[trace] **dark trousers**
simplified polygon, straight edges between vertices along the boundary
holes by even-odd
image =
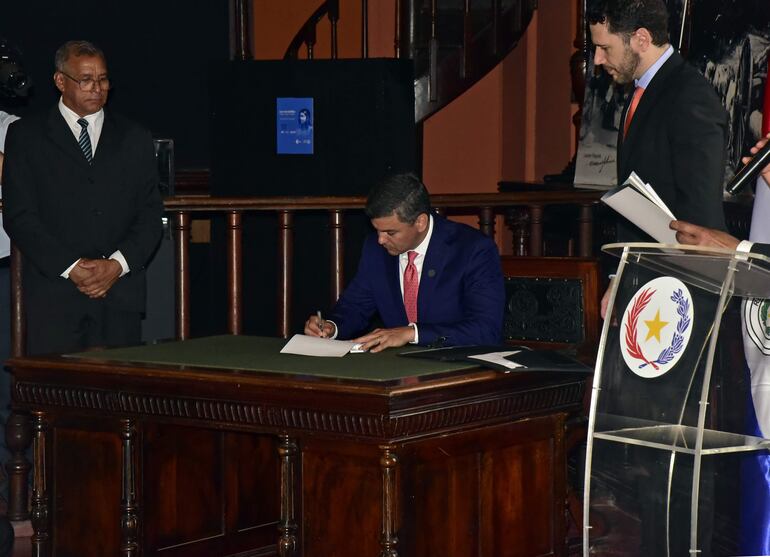
[[[141,338],[141,313],[137,311],[124,311],[107,305],[103,299],[93,300],[85,298],[78,304],[40,304],[28,297],[26,301],[27,311],[27,355],[76,352],[95,347],[111,347],[138,344]]]

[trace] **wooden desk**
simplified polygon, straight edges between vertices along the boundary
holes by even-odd
[[[583,376],[552,373],[503,374],[464,365],[397,357],[398,350],[326,359],[276,354],[284,340],[226,336],[68,356],[17,358],[8,362],[14,376],[14,406],[32,413],[35,470],[33,496],[34,554],[60,557],[277,555],[314,557],[493,556],[564,555],[565,470],[563,432],[566,414],[579,410],[584,388]]]

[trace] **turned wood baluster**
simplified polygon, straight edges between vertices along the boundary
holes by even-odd
[[[6,445],[11,455],[5,466],[7,472],[9,487],[8,518],[14,521],[21,521],[29,519],[28,498],[28,476],[32,466],[26,456],[26,452],[32,440],[31,422],[28,412],[19,412],[12,410],[7,419],[5,434]],[[20,357],[25,354],[25,316],[23,310],[22,272],[22,253],[12,244],[11,253],[10,281],[11,297],[11,356]]]
[[[237,335],[242,334],[242,212],[234,211],[228,214],[227,257],[228,285],[228,329],[230,334]]]
[[[529,247],[530,229],[529,225],[530,217],[528,212],[521,208],[514,207],[506,211],[505,221],[507,226],[513,231],[513,244],[512,248],[514,256],[524,256],[528,255]]]
[[[296,442],[286,434],[279,437],[278,454],[281,468],[280,485],[280,516],[278,550],[279,557],[291,557],[296,554],[297,544],[296,532],[298,528],[295,515],[295,466],[298,450]]]
[[[128,419],[121,420],[122,455],[122,494],[120,510],[121,542],[120,557],[137,557],[139,553],[138,533],[139,529],[139,516],[136,498],[135,479],[135,452],[134,445],[136,434],[134,420]]]
[[[579,257],[591,257],[593,250],[593,205],[589,204],[580,205],[579,222]]]
[[[369,41],[368,36],[368,0],[361,0],[361,46],[362,44],[361,57],[363,59],[367,59],[369,55],[368,52],[368,46]]]
[[[47,557],[50,553],[50,541],[49,506],[47,486],[47,459],[46,455],[48,423],[46,414],[40,410],[32,413],[34,435],[33,440],[33,459],[34,465],[31,520],[34,532],[31,539],[32,557]]]
[[[530,217],[530,230],[529,251],[528,255],[538,257],[543,255],[543,205],[529,205]]]
[[[278,299],[278,336],[286,338],[290,335],[291,315],[291,289],[293,278],[293,227],[294,213],[289,210],[280,210],[279,215],[278,256],[279,262]]]
[[[495,233],[495,215],[493,207],[480,207],[479,209],[478,216],[479,228],[482,233],[490,237],[494,237]]]
[[[12,244],[11,253],[11,267],[10,278],[11,300],[11,356],[18,357],[25,355],[25,332],[26,328],[25,317],[23,309],[23,300],[22,277],[23,271],[22,256],[21,252]]]
[[[235,60],[251,60],[253,57],[250,50],[249,15],[249,0],[235,0],[235,8],[234,12],[235,26]]]
[[[5,465],[8,477],[9,487],[8,518],[14,521],[21,521],[29,519],[28,500],[28,478],[32,465],[26,457],[26,452],[32,440],[32,433],[30,416],[26,413],[12,411],[7,419],[5,434],[6,445],[11,455]]]
[[[333,305],[341,295],[344,285],[344,216],[341,210],[330,210],[331,261],[331,305]]]
[[[176,281],[175,288],[177,312],[176,331],[178,340],[187,340],[190,336],[190,259],[190,214],[181,211],[174,214],[174,226],[176,246],[175,260],[176,270]]]
[[[397,456],[393,451],[392,447],[386,446],[381,448],[382,452],[380,459],[380,463],[382,474],[382,528],[380,544],[381,548],[380,557],[398,557],[397,545],[398,539],[396,535],[398,526],[396,512],[397,505],[396,468],[398,461]]]

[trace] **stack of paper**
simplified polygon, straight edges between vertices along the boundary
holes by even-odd
[[[611,207],[645,232],[661,243],[668,244],[676,244],[676,232],[669,228],[670,221],[677,219],[650,185],[645,182],[633,171],[625,183],[610,190],[601,198],[603,202]]]

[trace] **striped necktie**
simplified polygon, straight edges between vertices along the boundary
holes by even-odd
[[[81,132],[78,141],[79,146],[89,164],[92,163],[93,156],[92,153],[92,149],[89,135],[87,130],[88,124],[87,119],[81,118],[76,121],[81,127]]]

